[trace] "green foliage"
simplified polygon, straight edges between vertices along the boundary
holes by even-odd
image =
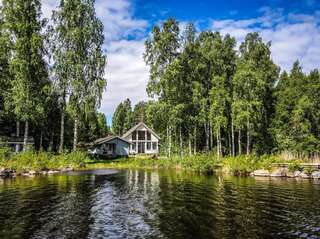
[[[82,166],[88,159],[87,155],[83,153],[79,152],[66,153],[57,155],[49,154],[51,153],[42,152],[36,153],[38,152],[29,151],[17,154],[11,154],[10,156],[2,157],[5,156],[1,153],[5,150],[1,148],[0,163],[0,167],[8,168],[16,170],[18,172],[24,172],[30,170],[34,170],[38,171],[43,170],[48,170],[61,169],[69,167],[78,168]]]
[[[258,168],[258,159],[256,156],[252,155],[248,156],[245,156],[241,155],[243,156],[231,157],[230,157],[223,159],[222,163],[225,168],[229,171],[230,171],[234,174],[239,175],[246,175]]]
[[[291,164],[288,166],[288,169],[290,172],[301,171],[303,170],[303,166],[301,165],[301,161],[299,160],[295,160],[289,163]]]

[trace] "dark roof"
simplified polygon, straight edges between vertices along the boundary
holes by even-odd
[[[23,144],[24,140],[24,137],[22,136],[11,136],[9,137],[0,137],[1,138],[0,143],[5,144]],[[32,137],[28,137],[27,142],[27,144],[34,144],[34,138]]]
[[[159,139],[161,138],[150,128],[145,124],[146,123],[141,122],[139,123],[127,131],[122,137],[125,138],[131,134],[138,128],[141,126],[143,126],[149,130],[153,135]]]
[[[100,138],[94,141],[93,144],[94,145],[105,143],[106,143],[112,140],[117,138],[118,139],[123,141],[129,144],[131,143],[126,140],[118,136],[109,135],[103,138]]]

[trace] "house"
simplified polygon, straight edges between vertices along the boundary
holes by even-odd
[[[24,142],[24,137],[22,136],[17,136],[13,135],[10,137],[1,137],[0,144],[1,147],[3,145],[11,148],[17,152],[18,152],[22,151]],[[34,141],[33,137],[28,137],[27,142],[27,147],[33,147],[34,145]]]
[[[130,142],[118,136],[109,136],[102,138],[98,139],[91,144],[91,148],[89,151],[89,153],[100,156],[113,157],[128,157],[129,154]]]
[[[150,128],[144,123],[140,122],[125,133],[122,137],[125,140],[131,143],[129,153],[132,154],[149,154],[158,155],[159,153],[159,143],[160,137]]]

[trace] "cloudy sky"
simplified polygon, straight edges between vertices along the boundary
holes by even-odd
[[[264,40],[272,42],[272,58],[284,70],[288,70],[294,61],[298,59],[306,72],[314,68],[320,68],[320,1],[316,0],[250,0],[246,1],[232,0],[225,1],[203,0],[192,1],[186,0],[96,0],[96,10],[97,14],[104,24],[106,41],[104,48],[107,54],[108,62],[106,72],[108,85],[103,97],[102,105],[100,110],[106,114],[110,125],[111,118],[115,108],[120,102],[127,98],[131,99],[133,103],[148,99],[145,90],[148,79],[148,69],[143,62],[142,55],[144,51],[144,42],[154,24],[157,24],[169,17],[175,17],[182,25],[190,21],[194,22],[198,30],[217,30],[223,33],[229,33],[235,37],[238,42],[242,41],[248,32],[256,31],[260,33]],[[44,17],[50,17],[52,11],[58,4],[59,0],[42,0]]]

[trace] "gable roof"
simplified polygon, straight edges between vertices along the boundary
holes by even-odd
[[[125,133],[122,137],[122,138],[126,138],[127,137],[131,134],[137,129],[141,126],[145,127],[145,128],[153,134],[156,138],[160,139],[160,137],[150,128],[145,124],[145,123],[142,122],[138,123],[138,124],[134,126]]]
[[[116,139],[116,138],[129,144],[131,144],[130,142],[118,136],[109,135],[103,138],[100,138],[94,141],[93,144],[94,145],[105,143],[106,143],[114,139]]]

